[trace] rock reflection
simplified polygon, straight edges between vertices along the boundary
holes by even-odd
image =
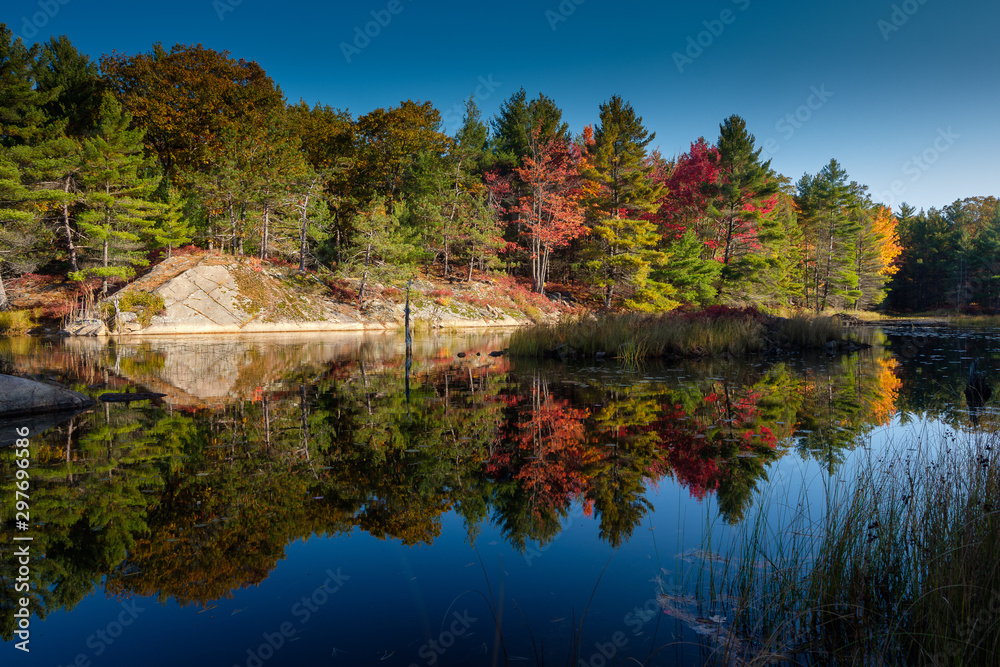
[[[108,405],[34,439],[38,549],[47,556],[39,565],[37,609],[70,608],[101,583],[113,595],[154,595],[183,604],[204,604],[267,578],[291,541],[315,534],[343,535],[357,529],[407,545],[430,544],[441,534],[442,517],[452,510],[463,519],[471,542],[486,524],[495,524],[515,549],[551,542],[576,502],[599,522],[601,539],[616,547],[625,544],[649,511],[648,484],[676,481],[697,500],[714,496],[726,522],[742,519],[770,464],[794,449],[834,469],[860,436],[892,416],[899,387],[894,359],[883,351],[861,352],[832,361],[771,363],[705,362],[635,371],[522,364],[488,353],[504,347],[502,337],[444,337],[415,349],[409,405],[403,392],[403,340],[354,336],[341,339],[225,341],[203,345],[165,340],[125,345],[80,341],[23,356],[24,367],[38,373],[55,373],[80,390],[99,393],[109,386],[133,386],[169,394],[166,405]],[[9,493],[12,456],[2,452],[2,493]],[[4,577],[10,576],[11,559],[4,559]]]

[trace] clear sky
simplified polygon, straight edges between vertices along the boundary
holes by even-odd
[[[686,150],[701,135],[714,142],[720,122],[733,112],[743,117],[777,170],[795,180],[837,158],[853,180],[869,185],[876,200],[896,206],[903,200],[919,208],[940,207],[967,196],[1000,195],[1000,3],[995,0],[839,0],[711,0],[707,2],[640,2],[633,0],[512,0],[488,3],[420,0],[367,0],[322,2],[243,0],[112,1],[108,0],[5,0],[0,19],[29,43],[62,34],[95,59],[113,50],[129,54],[149,51],[153,42],[199,44],[260,63],[291,102],[321,103],[360,114],[407,99],[432,101],[442,113],[449,133],[457,128],[464,99],[475,94],[485,117],[493,117],[502,101],[523,86],[531,98],[542,92],[556,100],[575,133],[596,120],[600,103],[617,93],[630,102],[656,136],[654,143],[668,158]]]

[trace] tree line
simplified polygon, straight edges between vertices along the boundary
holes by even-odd
[[[774,171],[739,115],[724,119],[714,143],[699,137],[684,154],[669,159],[650,147],[655,138],[629,102],[615,95],[600,105],[596,122],[573,134],[554,100],[543,94],[530,99],[523,88],[509,96],[493,119],[484,119],[471,97],[459,130],[449,137],[433,103],[408,100],[360,115],[326,105],[291,104],[258,64],[203,47],[177,45],[131,56],[114,52],[94,62],[62,36],[27,48],[5,25],[0,30],[0,279],[32,272],[60,273],[106,292],[151,262],[189,244],[232,253],[297,262],[301,271],[322,265],[359,280],[359,301],[369,285],[387,283],[421,269],[454,280],[472,280],[476,272],[504,271],[523,277],[541,294],[549,282],[585,285],[603,306],[653,310],[724,303],[782,307],[871,309],[887,302],[900,309],[944,302],[943,283],[921,273],[925,258],[952,281],[960,308],[989,298],[1000,304],[1000,279],[969,282],[990,271],[977,259],[986,252],[983,216],[998,219],[996,199],[966,200],[940,211],[916,214],[904,204],[898,217],[849,177],[836,159],[795,183]],[[954,237],[946,248],[929,239],[940,226]]]

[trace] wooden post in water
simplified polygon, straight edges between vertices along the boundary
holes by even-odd
[[[408,418],[410,414],[410,374],[412,359],[412,339],[410,327],[410,291],[412,279],[409,279],[407,286],[406,301],[404,310],[405,348],[405,395],[407,407]]]

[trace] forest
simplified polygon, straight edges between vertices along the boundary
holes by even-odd
[[[105,295],[164,257],[193,247],[297,264],[301,271],[322,269],[360,280],[359,302],[367,285],[389,285],[417,272],[463,282],[485,273],[508,273],[542,295],[550,281],[584,289],[594,307],[660,311],[723,304],[773,309],[1000,312],[1000,203],[995,196],[971,197],[925,211],[903,204],[893,212],[832,159],[795,181],[774,171],[740,115],[722,119],[716,139],[696,138],[684,154],[664,157],[654,146],[655,137],[629,102],[614,94],[598,107],[594,123],[572,132],[555,100],[520,89],[503,102],[495,117],[485,119],[470,96],[460,128],[450,137],[443,131],[442,114],[431,102],[407,100],[357,116],[326,104],[288,103],[278,86],[257,63],[199,46],[153,44],[149,53],[103,55],[96,63],[63,36],[29,47],[0,24],[0,308],[8,307],[8,289],[29,274],[79,282],[81,291]]]

